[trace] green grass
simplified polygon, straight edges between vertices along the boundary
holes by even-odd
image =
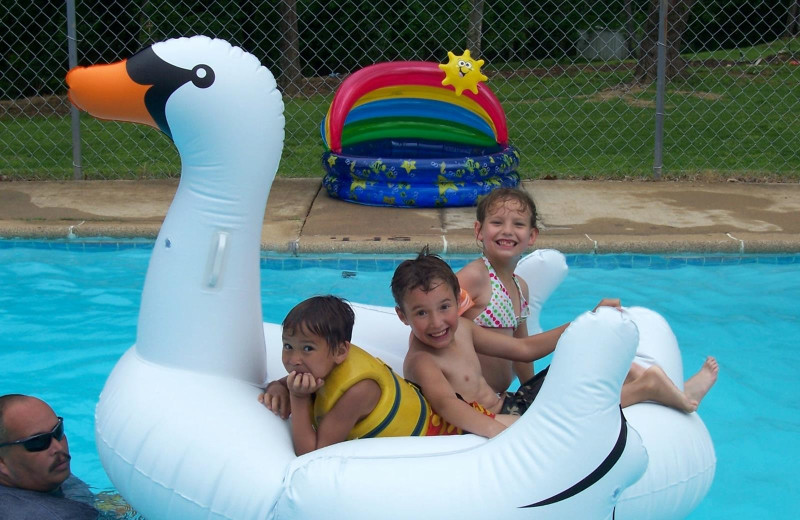
[[[685,56],[694,60],[715,59],[736,61],[729,67],[694,67],[686,79],[671,82],[666,93],[662,177],[669,179],[723,179],[800,181],[800,67],[790,65],[784,60],[754,65],[755,60],[782,52],[800,55],[800,45],[796,40],[746,49]],[[630,68],[605,71],[589,67],[573,76],[496,80],[490,83],[507,112],[510,140],[521,152],[520,174],[524,178],[651,178],[653,170],[656,86],[635,87]],[[99,121],[82,116],[83,171],[86,179],[175,177],[180,171],[179,158],[170,141],[155,129],[134,125]],[[73,175],[70,121],[68,117],[0,119],[0,174],[10,179],[71,179]],[[286,99],[286,140],[278,175],[288,177],[318,177],[324,174],[318,158],[323,151],[318,126],[333,96],[317,96],[307,99]]]
[[[727,49],[704,52],[683,54],[683,57],[689,60],[709,60],[707,59],[754,62],[760,58],[766,58],[773,55],[781,53],[786,53],[795,58],[800,59],[800,39],[796,38],[785,40],[779,40],[755,46],[743,48]]]

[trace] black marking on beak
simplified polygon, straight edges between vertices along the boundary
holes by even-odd
[[[153,85],[146,91],[144,102],[148,111],[161,130],[172,139],[172,135],[165,113],[166,101],[180,87],[190,81],[198,88],[206,88],[212,85],[215,79],[214,71],[210,66],[203,64],[196,65],[193,69],[189,70],[178,67],[163,60],[153,51],[152,46],[142,50],[127,60],[126,67],[128,74],[133,81],[142,85]]]

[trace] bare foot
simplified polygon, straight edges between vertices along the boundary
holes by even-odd
[[[695,412],[699,403],[694,399],[688,396],[677,387],[669,378],[660,366],[654,365],[645,370],[643,374],[632,382],[624,384],[622,388],[621,403],[623,408],[632,404],[645,401],[653,401],[687,413]]]
[[[695,400],[698,404],[704,397],[717,380],[719,369],[718,363],[714,357],[708,356],[700,370],[685,382],[684,387],[685,394],[691,399]]]

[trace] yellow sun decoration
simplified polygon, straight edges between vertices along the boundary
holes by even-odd
[[[474,94],[478,93],[477,84],[481,81],[485,81],[489,78],[480,72],[480,68],[484,64],[484,60],[474,60],[470,55],[470,50],[465,50],[463,55],[457,56],[451,51],[448,51],[449,62],[445,64],[438,64],[439,68],[445,72],[446,76],[442,82],[442,86],[453,85],[456,95],[461,95],[464,90],[469,90]]]

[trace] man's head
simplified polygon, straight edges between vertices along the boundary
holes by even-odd
[[[344,361],[347,357],[355,319],[353,310],[347,302],[335,296],[328,295],[312,297],[295,306],[287,315],[283,322],[283,340],[282,361],[287,372],[310,373],[316,377],[324,379],[334,367]]]
[[[63,432],[63,423],[46,403],[37,398],[18,394],[0,395],[0,484],[11,487],[44,492],[52,491],[62,484],[70,475],[70,457],[67,439]]]

